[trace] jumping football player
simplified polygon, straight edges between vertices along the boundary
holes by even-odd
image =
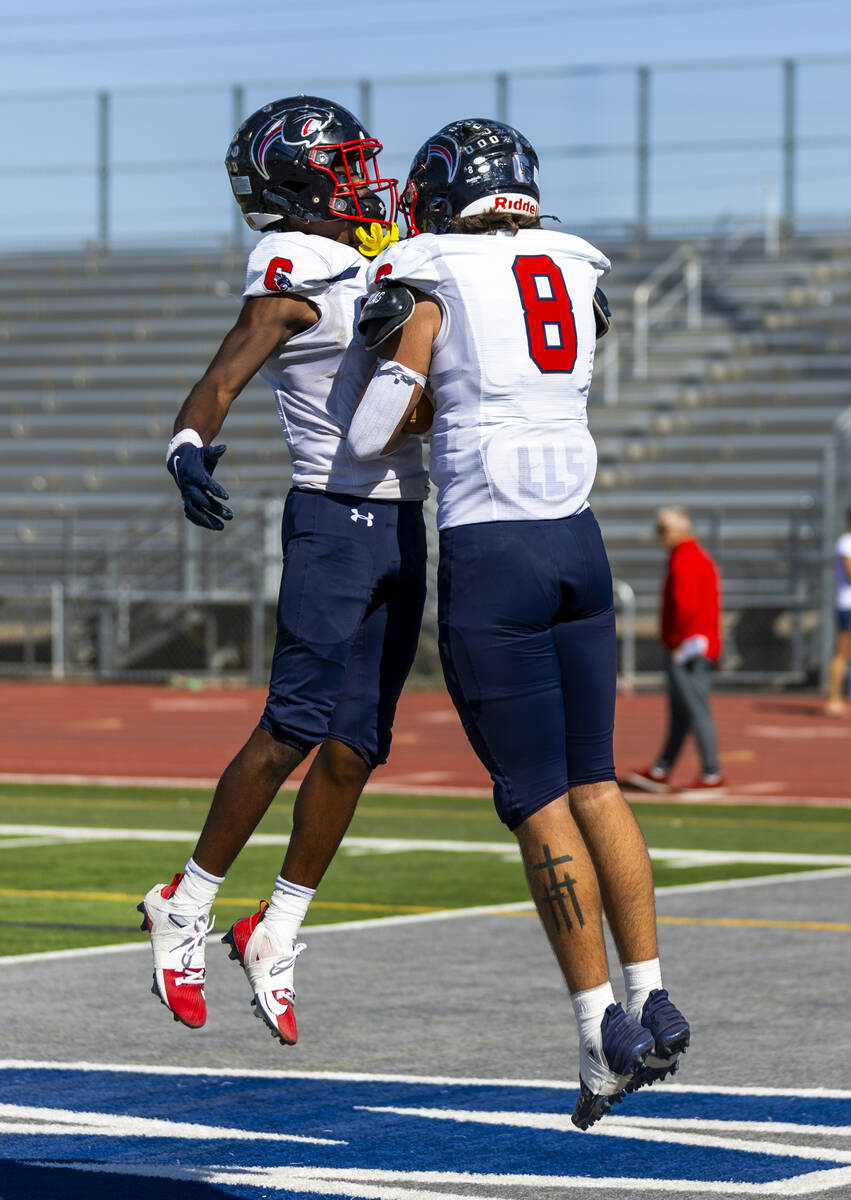
[[[615,781],[612,743],[616,682],[616,637],[610,567],[588,499],[596,469],[596,450],[587,427],[586,406],[597,339],[608,329],[608,307],[596,283],[611,267],[603,253],[577,237],[539,227],[538,159],[527,138],[500,122],[478,119],[452,122],[428,140],[414,159],[402,202],[412,239],[386,249],[370,270],[371,296],[361,317],[368,343],[380,345],[381,356],[349,429],[348,444],[358,457],[397,452],[412,412],[422,424],[425,384],[432,388],[431,475],[438,488],[440,652],[447,685],[472,746],[493,777],[496,811],[518,838],[530,890],[571,994],[580,1036],[580,1091],[572,1121],[585,1130],[625,1093],[674,1071],[689,1040],[689,1026],[662,989],[650,861],[642,834]],[[615,1002],[604,943],[600,908],[605,909],[623,966],[627,1010]]]
[[[322,98],[299,96],[268,104],[246,120],[235,134],[225,159],[233,193],[249,226],[265,234],[249,256],[243,309],[209,366],[180,409],[165,457],[191,522],[218,531],[232,518],[227,492],[212,476],[225,445],[212,445],[235,398],[257,371],[272,386],[292,464],[292,485],[283,510],[283,567],[269,695],[258,725],[221,777],[197,845],[183,872],[150,890],[139,907],[153,944],[154,992],[182,1023],[195,1028],[205,1023],[205,943],[217,888],[287,777],[315,745],[321,747],[295,798],[292,835],[268,906],[236,922],[224,938],[249,977],[256,1012],[284,1044],[297,1042],[292,967],[304,946],[296,939],[311,899],[342,838],[372,768],[387,759],[396,704],[415,654],[425,594],[425,536],[421,505],[429,486],[416,440],[372,463],[355,459],[345,445],[352,410],[375,359],[355,327],[366,288],[367,260],[395,237],[396,180],[380,177],[376,160],[381,147],[346,109]]]

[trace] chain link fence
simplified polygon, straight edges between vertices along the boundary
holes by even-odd
[[[280,537],[281,499],[242,502],[238,529],[212,536],[185,521],[171,506],[158,511],[142,537],[134,528],[104,545],[97,535],[89,537],[83,519],[62,521],[64,565],[50,579],[27,569],[27,549],[20,550],[16,574],[0,575],[0,675],[70,679],[181,681],[197,678],[265,683],[274,645],[281,558]],[[833,628],[833,539],[820,540],[821,522],[813,507],[803,504],[789,514],[788,538],[783,552],[767,551],[764,559],[726,544],[723,511],[696,532],[718,562],[723,580],[736,580],[725,592],[725,648],[721,676],[737,684],[813,683],[823,674],[831,646],[823,631]],[[656,549],[638,549],[615,559],[615,595],[618,614],[620,686],[625,690],[654,679],[663,664],[658,634],[659,587],[665,564]],[[433,497],[426,506],[429,557],[427,598],[419,651],[412,675],[415,686],[441,685],[442,677],[437,646],[437,532]],[[851,441],[851,419],[841,435]],[[844,444],[846,476],[851,446]]]

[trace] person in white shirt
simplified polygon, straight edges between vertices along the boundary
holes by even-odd
[[[616,677],[616,641],[611,575],[599,529],[588,504],[597,461],[585,414],[597,339],[608,327],[608,308],[597,282],[610,268],[605,254],[580,238],[539,227],[538,157],[526,137],[496,120],[453,121],[428,140],[414,158],[403,201],[412,238],[385,250],[369,271],[371,293],[360,320],[369,341],[380,345],[380,358],[349,429],[348,444],[359,458],[396,452],[409,431],[425,428],[432,408],[430,474],[438,488],[440,649],[446,682],[470,742],[493,778],[496,812],[518,838],[531,892],[570,991],[580,1034],[580,1091],[572,1121],[586,1130],[628,1092],[673,1072],[690,1038],[688,1023],[661,987],[650,862],[641,832],[616,783],[612,746]],[[624,969],[628,1008],[615,1003],[603,937],[601,909],[607,914]]]
[[[341,840],[372,768],[387,759],[396,702],[414,659],[425,595],[425,534],[421,507],[429,486],[416,441],[379,460],[357,460],[346,447],[346,432],[355,403],[376,357],[355,327],[365,294],[367,261],[395,237],[396,180],[380,178],[376,162],[381,146],[345,108],[322,98],[299,95],[266,105],[242,123],[225,158],[232,189],[250,227],[265,234],[250,253],[242,313],[180,410],[166,457],[191,522],[218,531],[233,517],[213,470],[226,447],[212,444],[236,396],[257,371],[272,386],[293,469],[283,516],[283,564],[270,688],[263,715],[248,740],[221,776],[200,838],[184,872],[150,890],[140,905],[153,946],[155,993],[182,1023],[195,1028],[206,1022],[204,947],[213,900],[224,876],[290,773],[314,747],[320,747],[295,799],[292,836],[268,906],[236,923],[224,938],[249,978],[256,1012],[282,1043],[297,1041],[292,968],[304,945],[296,939],[311,899]]]
[[[835,555],[836,573],[836,610],[837,632],[834,654],[830,663],[828,696],[825,705],[825,712],[832,716],[844,716],[850,709],[842,694],[849,661],[851,657],[851,507],[846,514],[845,530],[836,543]]]

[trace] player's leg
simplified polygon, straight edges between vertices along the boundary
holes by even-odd
[[[564,558],[565,606],[553,630],[561,664],[566,724],[566,753],[570,782],[570,809],[594,865],[605,910],[624,971],[628,1013],[654,1032],[655,1051],[685,1048],[689,1025],[663,994],[658,951],[652,871],[644,837],[616,782],[612,750],[616,686],[617,654],[610,571],[597,524],[590,511],[568,522],[567,531],[575,546]],[[664,1065],[667,1074],[676,1064],[671,1050]],[[637,1082],[653,1081],[642,1071]],[[651,993],[657,996],[646,1010]]]
[[[213,876],[224,876],[265,814],[286,779],[305,757],[306,751],[278,740],[265,728],[258,726],[223,773],[216,788],[210,809],[192,857],[196,865]]]
[[[213,925],[209,915],[218,890],[224,880],[225,874],[267,810],[284,780],[302,759],[305,752],[274,739],[268,731],[258,726],[221,776],[199,840],[183,872],[175,875],[170,884],[156,884],[138,906],[144,917],[142,928],[147,930],[151,938],[154,966],[154,992],[178,1020],[191,1027],[202,1026],[206,1020],[205,981],[205,940]]]
[[[689,1023],[668,997],[663,985],[658,950],[651,865],[642,833],[617,784],[611,781],[574,787],[570,791],[570,807],[596,868],[605,910],[622,965],[626,989],[626,1011],[652,1033],[654,1046],[642,1069],[626,1085],[628,1092],[668,1076],[678,1069],[680,1055],[690,1043]]]
[[[292,979],[295,960],[304,945],[296,941],[311,900],[346,831],[372,767],[386,760],[397,700],[415,655],[425,593],[425,537],[420,504],[385,504],[369,502],[372,524],[362,526],[356,537],[369,536],[373,592],[351,641],[345,671],[325,738],[299,790],[293,811],[293,828],[281,870],[267,907],[235,924],[226,939],[245,968],[251,982],[256,1012],[263,1016],[273,1033],[289,1045],[297,1040]],[[344,517],[350,518],[351,504],[347,504]]]
[[[567,777],[561,668],[550,625],[560,603],[560,586],[551,573],[552,557],[539,529],[552,522],[508,522],[455,528],[442,534],[439,585],[441,656],[448,687],[472,745],[494,780],[494,799],[500,817],[517,835],[533,898],[570,991],[580,1034],[580,1096],[573,1120],[585,1129],[607,1112],[652,1047],[652,1038],[614,1002],[605,952],[598,885],[594,868],[567,802]]]
[[[371,555],[350,535],[349,506],[337,521],[338,534],[328,528],[337,509],[320,494],[290,492],[282,518],[284,559],[277,615],[278,625],[268,698],[258,727],[223,773],[195,851],[183,873],[149,891],[142,904],[154,954],[155,986],[161,999],[185,1024],[198,1025],[204,1023],[204,940],[211,927],[210,910],[226,872],[268,808],[288,774],[326,734],[345,673],[351,639],[357,630],[372,591]]]
[[[303,888],[315,891],[329,866],[352,819],[360,796],[371,772],[371,767],[357,751],[330,736],[321,745],[298,791],[293,809],[293,825],[281,870],[281,877]]]
[[[531,815],[514,830],[520,848],[529,889],[553,951],[571,994],[599,987],[609,981],[609,969],[602,932],[601,897],[595,871],[583,839],[570,810],[565,794]]]

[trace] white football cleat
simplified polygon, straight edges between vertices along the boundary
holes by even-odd
[[[298,1037],[294,1006],[293,972],[296,959],[306,948],[305,943],[279,942],[262,919],[269,904],[264,902],[257,913],[237,921],[221,940],[231,947],[229,957],[240,962],[245,971],[252,989],[255,1014],[265,1020],[273,1035],[285,1045],[295,1045]]]
[[[206,1022],[205,979],[205,941],[213,925],[205,911],[190,911],[170,902],[182,878],[182,873],[174,876],[172,883],[155,885],[137,907],[144,917],[141,928],[149,933],[153,952],[154,982],[151,990],[174,1015],[174,1019],[192,1028],[202,1027]]]

